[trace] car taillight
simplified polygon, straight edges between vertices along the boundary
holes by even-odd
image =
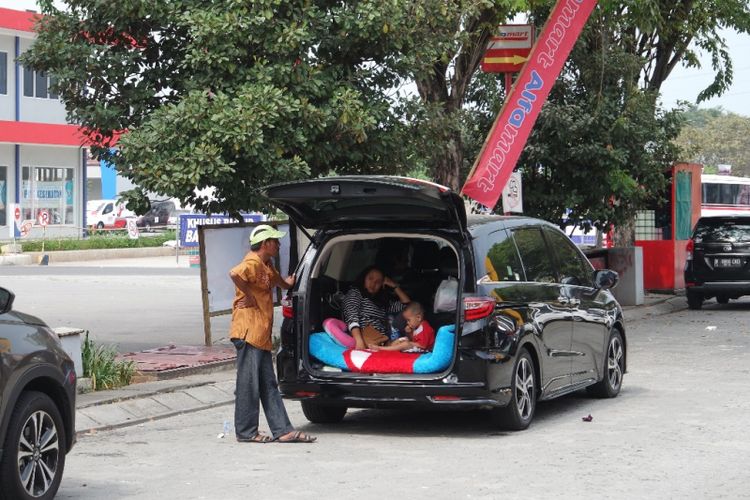
[[[490,297],[468,297],[464,299],[464,316],[466,321],[475,321],[489,316],[494,310],[496,303],[495,299]]]
[[[281,301],[282,310],[282,314],[284,318],[292,319],[294,316],[294,312],[292,304],[292,298],[286,298]]]
[[[691,238],[687,243],[686,248],[686,260],[688,261],[692,261],[693,259],[694,242]]]

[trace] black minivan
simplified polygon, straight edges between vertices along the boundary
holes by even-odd
[[[554,225],[533,218],[478,215],[467,216],[463,199],[446,187],[416,179],[387,176],[342,176],[273,185],[265,188],[265,195],[288,215],[293,225],[291,263],[298,280],[283,304],[284,317],[277,367],[280,388],[285,398],[300,400],[305,417],[316,423],[340,422],[348,408],[425,407],[437,408],[488,409],[497,423],[508,429],[525,429],[532,421],[537,401],[549,399],[584,388],[598,397],[614,397],[619,393],[626,367],[626,338],[621,308],[609,290],[618,282],[617,273],[607,270],[595,271],[581,251]],[[399,285],[415,300],[426,306],[426,318],[437,332],[443,325],[454,325],[449,363],[437,371],[428,373],[362,373],[333,368],[311,354],[311,338],[322,331],[325,318],[342,318],[341,299],[364,267],[379,264],[389,273],[399,272]],[[409,264],[397,271],[386,266],[396,247]],[[435,295],[448,279],[457,282],[449,302]]]
[[[704,301],[714,296],[720,305],[745,295],[750,295],[750,216],[714,216],[712,217],[701,217],[697,222],[686,249],[686,262],[684,270],[684,276],[688,305],[690,309],[700,309]]]

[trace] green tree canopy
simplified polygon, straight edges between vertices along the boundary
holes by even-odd
[[[23,64],[54,74],[71,118],[96,131],[97,151],[144,190],[174,196],[208,211],[258,209],[257,187],[272,182],[336,173],[402,173],[423,165],[432,179],[458,189],[504,98],[499,76],[476,73],[486,41],[498,23],[508,22],[516,12],[528,11],[530,20],[541,29],[554,0],[369,0],[329,2],[322,0],[176,0],[168,2],[125,0],[117,3],[67,0],[64,12],[54,8],[52,0],[44,0],[38,39]],[[520,164],[526,179],[526,208],[553,221],[565,207],[581,219],[614,223],[658,190],[662,170],[675,157],[670,142],[678,126],[676,116],[657,107],[658,90],[676,64],[697,65],[696,49],[710,52],[717,78],[700,98],[720,94],[732,80],[731,63],[718,28],[727,27],[748,32],[750,17],[745,0],[601,0],[540,117]],[[216,202],[196,198],[192,189],[215,186]],[[125,129],[117,150],[109,152],[112,136]],[[144,196],[132,197],[144,207]]]
[[[291,0],[221,0],[206,2],[200,0],[96,2],[85,0],[67,0],[67,10],[57,10],[51,1],[44,1],[38,40],[24,58],[24,64],[56,75],[57,88],[73,120],[94,131],[95,153],[111,161],[118,170],[145,191],[173,196],[207,211],[237,211],[258,208],[263,204],[255,189],[267,183],[325,174],[331,171],[389,173],[403,170],[409,157],[402,123],[396,116],[390,91],[400,83],[395,57],[406,41],[388,34],[410,21],[398,0],[341,3]],[[147,203],[143,191],[129,194],[130,205],[143,211]],[[213,202],[196,195],[194,188],[215,187]],[[114,137],[123,130],[116,149],[110,152]]]
[[[709,171],[716,171],[717,164],[731,164],[733,175],[750,177],[750,118],[733,113],[725,111],[720,108],[700,109],[694,106],[686,111],[685,116],[686,122],[675,142],[683,151],[683,160],[702,164]]]

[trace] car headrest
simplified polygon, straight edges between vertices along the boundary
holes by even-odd
[[[439,267],[439,244],[435,241],[418,241],[413,244],[413,267],[422,270],[437,270]]]

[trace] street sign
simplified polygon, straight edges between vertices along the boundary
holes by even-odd
[[[534,25],[501,25],[497,36],[491,37],[481,63],[482,72],[507,73],[519,72],[524,64],[528,59],[534,40]]]
[[[41,226],[47,226],[49,223],[49,212],[46,210],[39,210],[37,218],[37,223]]]
[[[21,216],[21,210],[19,205],[15,203],[9,203],[8,206],[10,214],[13,214],[13,221],[9,221],[8,225],[10,238],[12,239],[20,237],[20,229],[22,221]]]
[[[139,233],[135,218],[131,217],[127,219],[127,227],[128,235],[130,239],[139,239]]]
[[[516,171],[512,173],[502,193],[502,198],[503,212],[507,214],[512,213],[523,213],[522,182],[522,178],[521,173]]]
[[[31,231],[33,224],[34,223],[30,220],[26,220],[20,227],[20,235],[22,238],[28,236]]]

